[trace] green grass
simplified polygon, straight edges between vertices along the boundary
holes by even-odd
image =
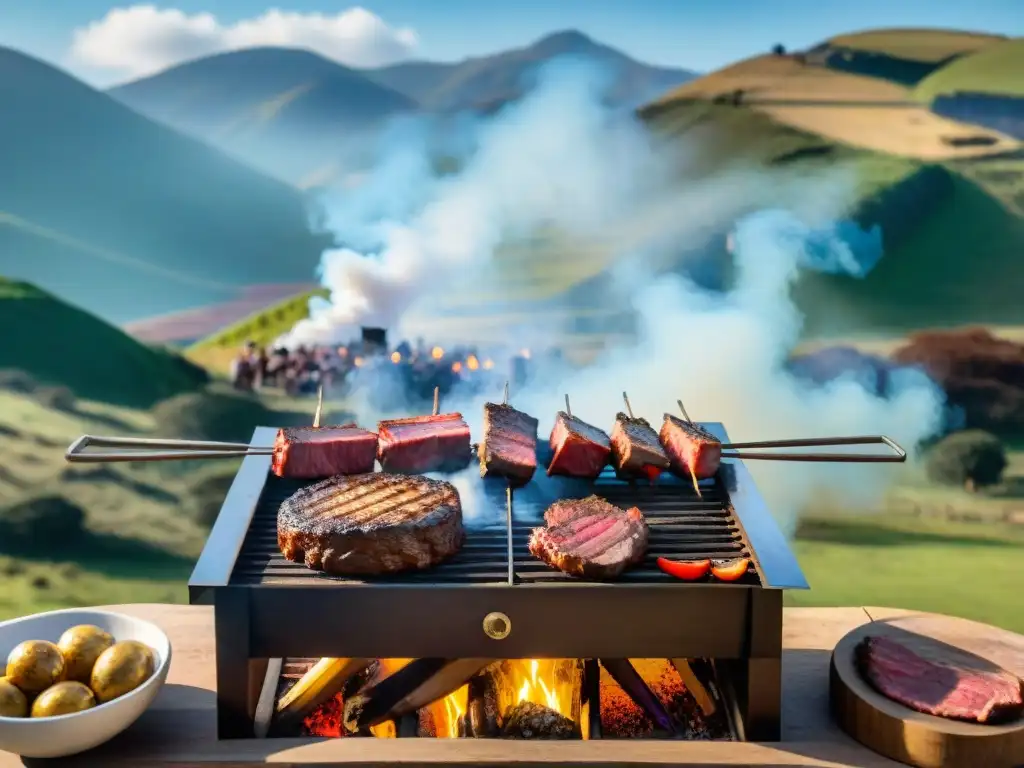
[[[820,606],[846,605],[893,607],[955,615],[1024,633],[1024,603],[1020,599],[1021,554],[1024,549],[1024,527],[958,523],[881,515],[804,520],[794,549],[812,588],[808,591],[787,593],[787,605]]]
[[[1024,97],[1024,37],[1001,41],[949,63],[921,81],[913,91],[914,98],[929,104],[935,97],[960,91],[1019,97]]]
[[[20,369],[43,383],[64,386],[82,398],[138,407],[148,407],[159,400],[200,386],[206,379],[206,373],[171,352],[141,344],[113,326],[48,294],[32,285],[0,278],[0,326],[6,329],[4,342],[0,346],[0,369]]]
[[[190,354],[213,348],[229,348],[234,352],[247,341],[251,340],[260,345],[268,345],[291,329],[299,321],[309,316],[309,300],[315,296],[326,297],[330,295],[326,289],[316,289],[289,298],[279,303],[253,314],[190,346],[187,351]]]
[[[865,52],[882,54],[913,61],[937,63],[950,57],[973,53],[1006,40],[1002,36],[958,30],[930,29],[902,29],[894,28],[869,30],[835,36],[828,41],[833,45]]]

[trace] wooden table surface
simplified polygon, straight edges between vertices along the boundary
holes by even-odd
[[[217,741],[215,731],[214,633],[212,608],[169,605],[128,605],[109,608],[158,623],[168,634],[174,651],[167,683],[149,710],[131,728],[103,746],[74,758],[31,760],[0,751],[0,768],[28,765],[60,768],[198,768],[202,767],[233,768],[262,765],[311,767],[400,765],[406,768],[441,765],[555,765],[566,762],[612,768],[616,766],[641,766],[651,760],[691,766],[733,766],[898,768],[899,764],[871,753],[841,733],[832,722],[828,710],[828,668],[831,650],[846,633],[868,621],[909,613],[901,610],[866,608],[786,608],[784,621],[783,696],[783,741],[777,744],[659,741],[646,742],[640,755],[631,741],[516,742],[516,759],[509,757],[509,743],[501,740],[397,739],[342,739],[338,740],[280,739]]]

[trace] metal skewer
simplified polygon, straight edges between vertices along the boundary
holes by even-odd
[[[623,395],[623,399],[630,419],[634,419],[634,415],[631,406],[627,393],[624,390]]]
[[[507,581],[509,585],[513,585],[515,580],[514,565],[513,538],[513,490],[511,484],[507,484],[506,493],[507,498],[506,513],[507,554],[508,571],[507,576]]]
[[[312,426],[315,428],[319,428],[321,424],[321,420],[323,408],[323,403],[324,389],[322,383],[318,388],[318,400],[313,422]]]
[[[702,494],[700,490],[698,480],[696,476],[694,467],[688,464],[687,469],[691,478],[693,488],[698,497],[702,499]],[[692,426],[693,426],[693,422],[690,418],[680,398],[676,400],[686,422]]]
[[[503,401],[503,405],[508,405],[509,397],[509,383],[510,382],[506,381],[504,386]]]
[[[570,404],[569,396],[566,392],[565,397],[566,415],[570,418],[572,418],[572,414]]]
[[[433,400],[433,404],[432,415],[435,416],[439,415],[439,387],[435,387],[434,391]]]

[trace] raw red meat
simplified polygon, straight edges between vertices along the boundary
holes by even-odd
[[[381,421],[378,426],[379,442],[378,456],[383,471],[415,474],[434,471],[455,471],[466,468],[471,460],[470,430],[460,413],[445,414]]]
[[[1024,712],[1020,679],[1008,672],[989,672],[937,663],[924,658],[898,642],[886,637],[875,636],[865,638],[856,648],[856,661],[861,674],[881,694],[915,711],[936,716],[982,723],[994,723],[1019,718]]]
[[[697,479],[711,478],[716,474],[720,465],[722,448],[721,443],[715,436],[699,424],[683,420],[666,413],[659,437],[661,443],[670,462],[672,471],[682,477],[689,478],[691,471]]]
[[[337,426],[287,428],[279,430],[276,436],[272,458],[271,470],[276,476],[299,479],[311,479],[372,472],[377,452],[377,435],[352,424]]]
[[[550,437],[550,445],[554,455],[547,469],[548,475],[564,475],[592,479],[598,477],[609,461],[611,445],[609,436],[602,430],[564,412],[558,412]]]

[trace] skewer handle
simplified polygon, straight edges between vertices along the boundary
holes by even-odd
[[[866,436],[800,439],[724,444],[721,449],[734,451],[730,453],[722,452],[722,459],[795,461],[841,463],[904,463],[907,458],[906,451],[889,437],[882,435],[877,436]],[[825,447],[846,445],[883,445],[891,450],[891,454],[819,453],[743,453],[741,449],[767,449],[797,447]]]
[[[629,416],[633,420],[634,416],[628,396],[624,390],[623,394],[623,398],[626,409]]]
[[[324,389],[322,383],[318,388],[318,400],[313,422],[313,427],[318,429],[321,425],[323,406]]]
[[[566,412],[567,416],[572,417],[572,413],[571,411],[569,395],[566,392],[565,396],[565,400]]]
[[[83,435],[70,445],[65,454],[65,460],[70,463],[99,463],[186,460],[229,458],[248,456],[268,456],[273,454],[273,447],[256,447],[243,443],[234,443],[207,441],[169,440],[150,438],[126,438]],[[129,449],[113,452],[86,452],[88,447]]]
[[[682,399],[677,399],[677,404],[685,420],[691,424],[693,423],[691,418],[689,417],[684,405],[681,400]]]
[[[509,399],[509,383],[510,382],[506,381],[504,387],[503,400],[503,404],[507,406]]]
[[[434,391],[432,415],[437,416],[439,413],[439,387],[435,387]]]

